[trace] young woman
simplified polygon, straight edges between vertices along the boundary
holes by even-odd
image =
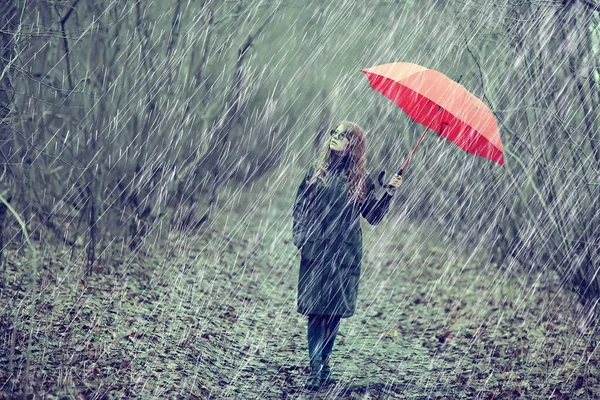
[[[362,234],[360,224],[360,215],[373,225],[378,224],[387,212],[393,194],[402,181],[401,175],[396,175],[389,181],[390,186],[380,199],[376,199],[374,182],[365,172],[365,137],[359,126],[350,122],[341,122],[331,132],[323,147],[322,156],[318,165],[310,167],[298,189],[293,214],[293,229],[294,243],[301,251],[301,257],[297,301],[299,313],[308,316],[308,347],[311,372],[305,386],[308,390],[317,390],[321,385],[333,382],[328,362],[341,319],[354,315],[360,275],[362,254]]]

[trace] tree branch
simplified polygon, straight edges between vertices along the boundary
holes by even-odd
[[[70,91],[74,91],[74,87],[71,74],[70,55],[67,36],[66,35],[65,25],[80,0],[74,0],[73,4],[70,7],[69,11],[60,19],[61,30],[63,37],[63,45],[65,53],[65,58],[67,70],[67,76],[69,84]]]
[[[585,6],[592,9],[592,11],[600,10],[600,4],[598,4],[591,0],[580,0],[581,3]]]
[[[492,103],[488,97],[486,93],[483,71],[478,59],[470,49],[468,46],[466,48],[469,53],[477,66],[480,77],[482,84],[483,96],[485,101],[490,105],[492,113],[494,114],[495,118],[499,120],[504,129],[513,137],[520,141],[524,147],[531,155],[535,156],[534,152],[530,149],[525,142],[521,140],[519,136],[506,125],[503,120],[494,110]]]

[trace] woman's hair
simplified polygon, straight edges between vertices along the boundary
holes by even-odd
[[[348,178],[349,186],[353,200],[359,203],[363,203],[365,199],[367,191],[365,179],[366,172],[365,143],[365,138],[362,129],[355,123],[346,121],[342,121],[336,125],[336,127],[343,123],[349,141],[344,154],[349,156]],[[319,178],[325,183],[325,178],[329,172],[330,165],[336,156],[330,148],[330,141],[328,137],[323,143],[313,176],[308,182],[308,185],[313,185]]]

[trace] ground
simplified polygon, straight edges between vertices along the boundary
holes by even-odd
[[[363,221],[364,256],[356,316],[343,319],[330,364],[338,383],[311,394],[301,389],[307,376],[306,318],[295,311],[299,253],[291,242],[291,197],[295,188],[275,188],[266,201],[267,185],[220,201],[226,212],[214,215],[210,224],[193,233],[172,232],[166,241],[145,244],[149,253],[132,255],[114,244],[103,256],[103,262],[91,275],[83,276],[83,255],[66,248],[45,244],[37,287],[40,296],[32,319],[28,307],[20,308],[31,269],[31,257],[26,249],[6,249],[0,301],[1,314],[0,327],[0,398],[13,398],[23,389],[24,356],[30,334],[32,341],[31,367],[36,395],[45,398],[203,398],[268,399],[589,399],[600,398],[598,351],[591,338],[591,329],[582,324],[573,294],[562,289],[552,274],[518,269],[513,262],[500,267],[491,263],[485,251],[446,245],[443,227],[395,221],[390,217],[374,228]],[[15,338],[15,375],[8,377],[11,339]]]

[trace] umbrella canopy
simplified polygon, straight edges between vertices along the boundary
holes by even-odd
[[[504,166],[503,151],[498,128],[493,114],[485,104],[461,85],[439,72],[411,63],[398,62],[385,64],[362,70],[368,77],[371,87],[383,94],[406,112],[411,119],[424,125],[451,141],[467,152],[487,158]]]

